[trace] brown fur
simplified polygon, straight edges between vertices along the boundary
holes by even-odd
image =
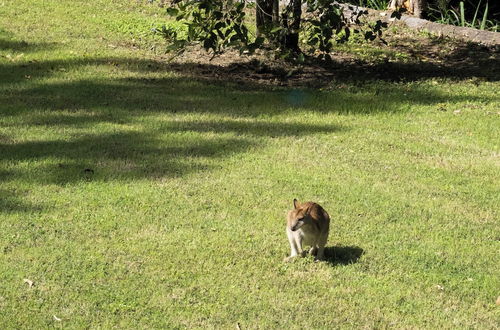
[[[330,218],[328,214],[318,203],[311,202],[300,203],[294,198],[294,209],[288,212],[287,221],[287,234],[291,248],[291,254],[288,259],[299,255],[303,256],[302,244],[311,245],[310,254],[316,254],[318,260],[323,258],[324,248],[328,238]]]

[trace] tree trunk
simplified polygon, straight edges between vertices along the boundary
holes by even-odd
[[[283,20],[283,24],[285,28],[288,28],[288,32],[285,38],[284,43],[284,47],[289,50],[296,51],[300,51],[298,43],[299,39],[299,33],[302,11],[302,0],[290,0],[288,5],[287,12],[290,13],[291,11],[291,22],[288,22],[288,16],[289,15],[285,14]]]
[[[278,13],[279,5],[278,0],[256,0],[256,20],[257,36],[264,34],[277,24],[278,20]]]
[[[403,7],[404,0],[391,0],[389,5],[389,9],[394,10],[398,9]]]
[[[409,2],[412,7],[413,15],[419,18],[423,18],[427,9],[427,0],[413,0]]]
[[[423,18],[427,9],[427,0],[391,0],[389,5],[389,9],[394,10],[400,9],[402,8],[406,9],[409,13],[419,18]]]

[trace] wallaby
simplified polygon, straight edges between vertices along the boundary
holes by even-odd
[[[291,255],[284,260],[287,261],[296,256],[305,256],[302,243],[311,247],[309,253],[315,256],[317,260],[324,259],[324,249],[328,239],[330,218],[328,214],[319,204],[312,202],[299,203],[296,198],[293,201],[294,209],[288,212],[286,231],[291,249]]]

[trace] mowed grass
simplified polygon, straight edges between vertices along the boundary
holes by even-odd
[[[163,21],[161,9],[144,1],[3,1],[0,8],[0,329],[61,327],[66,328],[469,328],[498,329],[500,309],[494,302],[500,294],[499,159],[500,83],[478,79],[432,78],[401,83],[336,81],[324,90],[281,88],[201,81],[172,72],[149,48],[162,43],[147,30]],[[311,257],[284,264],[289,248],[285,233],[285,214],[293,199],[318,201],[332,217],[327,261],[315,263]]]

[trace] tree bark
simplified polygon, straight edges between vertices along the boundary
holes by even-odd
[[[290,0],[287,11],[290,12],[291,10],[291,22],[288,22],[288,17],[284,17],[283,21],[285,28],[288,28],[288,32],[285,38],[284,43],[284,47],[289,50],[295,51],[299,51],[299,47],[298,43],[299,39],[299,33],[302,11],[302,0]]]
[[[418,18],[423,18],[427,9],[427,0],[411,0],[410,3],[411,8],[413,12],[413,15]]]
[[[396,10],[402,8],[406,9],[411,14],[419,18],[423,18],[427,9],[427,0],[391,0],[388,8],[391,10]]]
[[[265,33],[277,24],[278,20],[278,11],[279,7],[278,0],[256,0],[256,22],[257,36],[260,36]]]
[[[403,7],[404,0],[391,0],[389,5],[389,9],[394,10],[398,9]]]

